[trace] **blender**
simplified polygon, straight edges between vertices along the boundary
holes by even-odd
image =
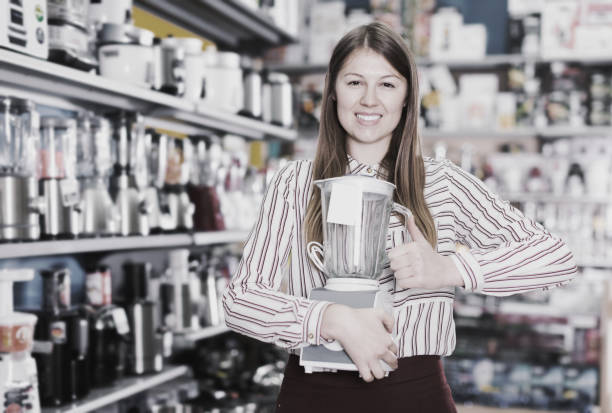
[[[142,116],[138,114],[129,114],[122,111],[113,116],[114,128],[113,152],[114,160],[114,171],[111,181],[111,194],[119,212],[120,222],[119,234],[124,235],[148,235],[150,227],[148,218],[149,212],[149,206],[145,198],[144,190],[147,185],[147,170],[145,148],[145,131]]]
[[[41,141],[40,158],[42,171],[39,185],[40,191],[45,201],[45,209],[42,230],[43,237],[48,239],[59,238],[75,238],[79,233],[79,222],[82,205],[80,199],[76,177],[76,121],[73,119],[57,117],[43,117],[41,121],[42,137]]]
[[[191,231],[193,228],[193,216],[195,208],[188,195],[186,186],[189,181],[194,155],[193,145],[189,139],[171,139],[169,143],[168,152],[168,167],[166,173],[164,192],[172,221],[172,228],[181,231]]]
[[[34,270],[28,269],[9,269],[0,271],[0,411],[7,412],[40,413],[37,370],[35,361],[31,355],[33,343],[33,332],[37,319],[34,315],[13,311],[13,283],[19,281],[28,281],[33,279]]]
[[[307,246],[308,255],[317,268],[327,276],[325,287],[312,289],[310,299],[342,304],[357,308],[381,308],[389,312],[391,303],[388,294],[380,289],[377,279],[388,261],[386,254],[387,229],[391,212],[402,214],[406,221],[412,213],[406,208],[392,201],[395,187],[392,183],[366,176],[349,175],[340,177],[314,181],[321,193],[321,208],[323,227],[323,245],[315,241],[310,242]],[[359,370],[337,341],[304,347],[301,351],[300,362],[307,373],[325,370]],[[389,371],[390,367],[381,361],[384,370]]]
[[[111,132],[110,123],[107,119],[90,114],[84,114],[78,118],[77,151],[77,172],[83,205],[83,210],[81,215],[80,230],[83,236],[109,236],[114,234],[118,231],[119,223],[119,215],[108,190],[109,179],[112,168],[111,145]]]
[[[33,240],[38,239],[40,235],[39,217],[44,209],[44,204],[38,194],[38,165],[36,157],[40,141],[39,128],[39,116],[32,101],[0,96],[0,241]]]
[[[168,159],[168,145],[169,137],[163,134],[159,134],[152,130],[148,130],[145,136],[145,148],[147,160],[149,184],[145,191],[145,197],[146,201],[149,206],[148,211],[149,224],[151,233],[159,233],[173,229],[173,221],[169,211],[165,196],[161,192],[164,185]]]

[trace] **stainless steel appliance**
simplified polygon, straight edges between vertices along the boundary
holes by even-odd
[[[34,329],[37,319],[35,315],[13,311],[13,282],[33,280],[34,271],[29,269],[7,270],[0,270],[0,411],[7,412],[40,413],[40,408],[36,362],[31,356]]]
[[[113,145],[114,167],[114,172],[111,178],[111,194],[119,213],[120,220],[119,235],[148,235],[150,230],[148,217],[149,213],[149,206],[144,195],[144,190],[147,185],[147,170],[145,148],[145,132],[141,115],[134,113],[119,112],[113,115],[114,133]]]
[[[168,144],[169,138],[165,135],[159,134],[152,130],[147,130],[145,140],[145,150],[147,159],[149,184],[144,192],[145,199],[148,206],[148,218],[151,233],[159,233],[165,231],[169,231],[176,228],[175,224],[170,214],[165,195],[162,194],[162,189],[165,181],[168,157]]]
[[[0,47],[6,48],[44,59],[48,58],[48,29],[47,2],[40,0],[0,0]]]
[[[110,176],[112,169],[111,140],[111,130],[110,123],[107,119],[90,114],[85,114],[78,118],[77,151],[77,172],[82,202],[82,210],[80,224],[80,233],[85,236],[108,236],[118,233],[120,221],[119,213],[111,198],[108,188]]]
[[[260,72],[253,62],[249,60],[244,60],[243,67],[243,72],[244,76],[243,80],[244,86],[244,103],[243,108],[240,112],[241,115],[259,119],[262,117],[262,78]]]
[[[42,171],[39,183],[40,193],[45,199],[45,209],[42,221],[42,238],[73,238],[78,236],[80,215],[82,209],[76,176],[76,121],[73,119],[57,117],[43,117],[41,121],[41,141],[40,158]]]
[[[88,18],[89,0],[48,0],[49,26],[49,60],[84,70],[89,70],[97,66],[97,61],[90,49],[90,40],[94,33],[90,33],[88,26]]]
[[[293,104],[292,87],[289,78],[286,74],[275,72],[268,73],[266,82],[263,87],[263,120],[284,127],[290,127],[293,123]]]
[[[191,168],[193,161],[193,145],[189,139],[171,139],[169,144],[168,155],[168,165],[165,182],[164,193],[172,221],[172,228],[182,231],[188,231],[193,229],[193,216],[195,208],[188,195],[186,186],[189,181]]]
[[[186,69],[185,61],[186,59],[186,51],[182,42],[172,36],[161,40],[161,51],[160,56],[161,60],[157,62],[157,66],[156,70],[159,70],[159,77],[161,82],[160,89],[161,91],[172,95],[181,96],[185,95]]]
[[[328,277],[324,288],[314,288],[309,295],[311,299],[335,302],[357,308],[379,307],[387,311],[391,310],[390,298],[385,291],[379,290],[377,278],[380,274],[387,260],[386,253],[387,230],[391,211],[402,214],[407,219],[411,214],[409,210],[393,201],[394,184],[376,178],[353,175],[314,181],[321,193],[321,200],[323,231],[323,245],[317,242],[310,242],[307,247],[309,256],[318,269]],[[316,346],[307,346],[301,350],[300,364],[305,367],[306,372],[319,371],[323,369],[358,370],[337,341]],[[382,361],[382,366],[387,372],[391,369]]]
[[[44,211],[44,202],[38,195],[38,182],[39,168],[37,156],[40,143],[39,126],[39,115],[31,101],[8,97],[0,97],[0,241],[33,240],[40,238],[39,216]]]
[[[162,318],[163,324],[175,332],[182,332],[186,330],[199,329],[199,324],[197,311],[192,302],[190,288],[189,249],[177,249],[169,252],[169,266],[160,286],[160,291]]]
[[[150,263],[141,263],[127,262],[123,266],[125,285],[124,291],[125,297],[124,307],[128,316],[130,331],[130,341],[128,347],[128,368],[131,373],[140,374],[161,371],[163,367],[163,335],[159,328],[157,317],[158,308],[154,302],[148,299],[148,289],[151,267]]]

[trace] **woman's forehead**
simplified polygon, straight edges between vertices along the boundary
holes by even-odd
[[[382,77],[392,75],[396,76],[400,78],[404,78],[391,64],[383,55],[369,48],[359,48],[352,52],[346,59],[340,70],[339,76],[343,76],[350,73],[363,76]]]

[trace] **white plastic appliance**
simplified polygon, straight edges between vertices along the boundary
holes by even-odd
[[[46,0],[0,0],[0,47],[6,48],[41,58],[46,60],[48,56],[48,27],[47,4]]]

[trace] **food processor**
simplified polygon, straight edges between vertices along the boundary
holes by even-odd
[[[40,191],[45,201],[45,207],[42,230],[43,237],[48,239],[59,238],[75,238],[79,233],[79,223],[82,206],[76,178],[76,123],[74,119],[58,117],[42,117],[41,122],[42,137],[41,142],[40,159],[42,171],[39,185]]]
[[[136,113],[128,113],[121,111],[113,115],[114,131],[113,147],[114,165],[114,172],[111,178],[111,194],[119,212],[120,220],[119,234],[124,235],[148,235],[150,230],[148,217],[149,207],[145,197],[144,191],[147,186],[147,169],[145,149],[145,129],[142,116]]]
[[[40,235],[39,218],[44,209],[44,202],[38,195],[38,177],[39,173],[36,155],[38,151],[40,142],[39,127],[39,115],[31,101],[9,97],[0,96],[0,241],[33,240],[38,239]]]
[[[13,311],[13,282],[33,280],[34,270],[30,269],[6,269],[0,271],[0,411],[7,412],[40,413],[37,370],[35,361],[31,355],[33,344],[33,333],[37,318],[33,315]]]
[[[108,190],[109,180],[112,168],[111,145],[111,132],[110,123],[107,119],[90,114],[82,114],[78,120],[77,147],[77,173],[81,195],[83,208],[80,221],[80,231],[83,236],[108,236],[116,234],[120,224],[118,211],[112,200]]]
[[[314,181],[321,193],[321,208],[323,227],[323,244],[313,241],[307,245],[308,255],[317,268],[327,276],[325,287],[312,289],[310,299],[344,304],[354,308],[379,308],[390,312],[390,296],[379,288],[378,278],[388,260],[386,253],[387,232],[391,212],[401,214],[406,221],[411,215],[411,211],[401,205],[393,202],[394,184],[368,176],[349,175],[340,177]],[[326,370],[359,370],[337,341],[304,347],[301,351],[300,362],[307,373]],[[381,365],[385,371],[390,371],[390,367],[381,360]]]

